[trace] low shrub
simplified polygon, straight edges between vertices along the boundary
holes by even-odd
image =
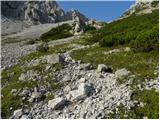
[[[142,102],[146,104],[146,105],[143,106],[145,107],[137,107],[137,106],[133,108],[132,107],[129,113],[129,118],[138,119],[144,119],[142,118],[146,116],[147,117],[149,118],[147,119],[158,119],[159,117],[159,106],[158,108],[159,104],[158,106],[159,102],[159,97],[158,92],[156,92],[153,88],[152,90],[148,90],[138,91],[138,90],[133,93],[132,98],[133,100],[137,100]]]
[[[41,44],[37,46],[37,51],[42,52],[47,52],[49,49],[49,47],[47,43],[41,43]]]
[[[157,24],[156,26],[155,26],[150,30],[144,31],[139,34],[136,39],[131,42],[130,45],[135,51],[139,51],[146,52],[153,50],[158,50],[159,34],[159,29]]]
[[[148,14],[133,16],[128,17],[120,20],[115,21],[105,25],[103,28],[98,31],[98,32],[101,36],[99,37],[99,41],[100,45],[104,47],[109,47],[123,45],[131,46],[135,51],[144,52],[146,52],[154,50],[158,50],[158,35],[159,37],[158,19],[159,13],[158,15],[158,10],[156,10],[149,14]]]
[[[91,44],[94,43],[98,42],[100,39],[100,33],[98,31],[94,30],[95,31],[91,31],[87,34],[89,35],[85,35],[87,36],[84,38],[86,42],[91,43]]]
[[[63,24],[55,28],[53,28],[49,31],[41,35],[40,39],[44,42],[50,42],[48,41],[53,40],[65,38],[73,36],[72,32],[71,34],[70,31],[72,28],[69,24],[65,23],[67,24]]]
[[[112,36],[106,36],[102,38],[99,43],[102,47],[109,46],[107,47],[111,47],[116,44],[116,39]]]

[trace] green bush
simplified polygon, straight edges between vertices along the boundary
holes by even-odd
[[[41,44],[37,46],[37,51],[42,52],[47,52],[49,49],[49,47],[47,43],[41,43]]]
[[[89,31],[96,30],[96,28],[89,25],[86,25],[84,28],[85,33],[86,32]]]
[[[55,28],[53,28],[49,31],[41,35],[40,39],[44,42],[50,42],[48,41],[53,40],[65,38],[73,36],[72,32],[71,34],[70,31],[72,28],[69,24],[63,24]]]
[[[116,42],[114,37],[113,39],[113,36],[106,36],[102,38],[100,42],[99,42],[102,47],[109,46],[107,47],[112,47]]]
[[[130,45],[131,45],[131,46],[135,51],[139,51],[146,52],[153,50],[158,50],[159,38],[159,29],[157,24],[156,26],[155,26],[150,30],[146,30],[142,32],[137,36],[136,40],[132,41]]]
[[[95,30],[93,31],[89,31],[86,37],[84,38],[86,42],[91,43],[91,44],[94,43],[98,42],[100,39],[100,34]]]

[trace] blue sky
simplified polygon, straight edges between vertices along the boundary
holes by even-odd
[[[70,10],[73,9],[71,8],[76,9],[82,13],[86,16],[91,19],[97,19],[95,20],[110,22],[114,20],[120,16],[124,11],[130,7],[130,5],[132,5],[135,1],[131,0],[133,1],[129,0],[131,1],[57,1],[60,7],[64,9],[65,11],[65,12]]]

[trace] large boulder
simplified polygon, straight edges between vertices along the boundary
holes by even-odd
[[[120,69],[115,72],[115,77],[117,78],[121,78],[128,75],[130,72],[131,71],[129,71],[124,68],[122,69]]]
[[[41,58],[43,63],[54,64],[62,62],[64,62],[64,60],[63,56],[57,54],[54,54],[50,55],[44,56]]]
[[[97,72],[112,72],[111,68],[110,68],[104,64],[99,64],[97,68]]]
[[[89,85],[88,85],[85,83],[80,83],[80,84],[77,90],[70,91],[68,95],[67,94],[67,98],[71,100],[72,101],[76,101],[81,100],[85,98],[91,93],[92,93],[93,88]]]
[[[56,110],[61,109],[65,106],[67,102],[65,98],[59,97],[52,100],[49,100],[48,105],[49,108],[54,109]]]

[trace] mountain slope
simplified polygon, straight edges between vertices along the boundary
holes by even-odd
[[[1,1],[1,6],[2,6],[1,10],[2,22],[2,27],[3,27],[2,31],[2,35],[13,33],[20,31],[25,27],[27,26],[41,24],[49,23],[53,23],[71,20],[74,20],[73,15],[77,17],[83,21],[84,22],[88,21],[88,17],[87,19],[84,15],[77,11],[72,11],[65,13],[64,10],[59,7],[56,1]],[[14,27],[17,26],[18,28]]]
[[[120,18],[122,19],[123,18],[135,15],[145,14],[150,13],[152,13],[152,11],[158,9],[159,7],[159,1],[153,0],[138,0],[134,3],[136,4],[134,4],[125,12],[124,13]]]

